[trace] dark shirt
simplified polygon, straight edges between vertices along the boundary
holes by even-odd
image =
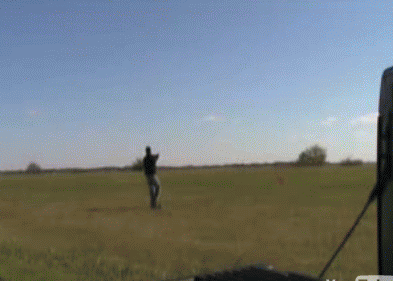
[[[158,159],[158,154],[154,155],[146,155],[143,160],[144,171],[146,175],[152,175],[156,174],[156,163]]]

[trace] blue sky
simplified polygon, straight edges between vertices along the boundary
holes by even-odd
[[[335,162],[350,156],[368,161],[376,161],[376,123],[381,75],[384,69],[393,65],[392,48],[391,4],[367,1],[328,2],[294,1],[158,1],[93,0],[89,1],[43,0],[34,2],[10,1],[0,3],[0,170],[25,168],[31,160],[46,168],[116,166],[130,165],[137,157],[143,157],[145,145],[150,145],[154,153],[160,152],[159,165],[190,165],[284,161],[296,159],[301,151],[315,143],[327,148],[328,161]]]

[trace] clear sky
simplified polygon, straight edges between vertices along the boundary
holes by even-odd
[[[0,1],[0,170],[25,168],[31,160],[46,168],[117,166],[129,165],[138,157],[143,157],[145,145],[151,145],[153,153],[160,153],[159,165],[190,165],[285,161],[296,160],[301,151],[315,143],[327,148],[328,161],[335,162],[350,156],[368,161],[376,161],[376,123],[381,76],[384,69],[393,65],[391,3],[375,1],[242,1],[167,1],[93,0],[89,1],[42,0],[38,1]]]

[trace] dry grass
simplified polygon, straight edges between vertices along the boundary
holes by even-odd
[[[375,167],[332,168],[332,169],[317,168],[278,170],[279,176],[285,178],[286,185],[279,185],[275,171],[271,169],[227,169],[192,171],[173,171],[161,172],[159,176],[162,184],[161,210],[151,211],[148,206],[147,189],[142,174],[112,173],[105,174],[14,177],[0,178],[1,197],[0,206],[1,236],[17,239],[24,249],[65,253],[71,249],[101,249],[93,259],[104,259],[122,266],[132,268],[133,274],[129,273],[130,280],[152,280],[153,276],[171,278],[231,267],[237,262],[242,265],[256,263],[272,264],[276,269],[296,271],[316,275],[320,272],[340,243],[361,210],[374,181]],[[327,273],[326,278],[341,280],[354,280],[359,275],[377,274],[376,207],[374,203]],[[94,277],[98,269],[93,267],[86,276]],[[64,266],[55,268],[63,273]],[[70,277],[79,270],[69,271]],[[81,261],[79,267],[85,267]]]

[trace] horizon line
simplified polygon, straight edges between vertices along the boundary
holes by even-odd
[[[277,161],[273,162],[261,162],[239,163],[215,164],[197,165],[193,165],[193,164],[177,166],[165,165],[161,165],[157,166],[157,169],[162,169],[169,168],[173,169],[190,168],[203,168],[214,167],[237,166],[264,166],[287,165],[293,165],[297,163],[296,161]],[[45,172],[45,171],[79,170],[86,171],[93,170],[116,169],[122,169],[127,170],[133,167],[131,166],[133,165],[115,166],[107,165],[109,166],[100,166],[88,168],[76,167],[54,168],[41,168],[41,171]],[[23,169],[1,170],[0,169],[0,173],[15,172],[22,172],[26,171],[26,168]],[[377,161],[366,161],[359,159],[354,159],[351,161],[361,161],[361,164],[377,164]],[[324,165],[342,165],[342,161],[338,162],[325,162]],[[35,163],[34,161],[30,163]]]

